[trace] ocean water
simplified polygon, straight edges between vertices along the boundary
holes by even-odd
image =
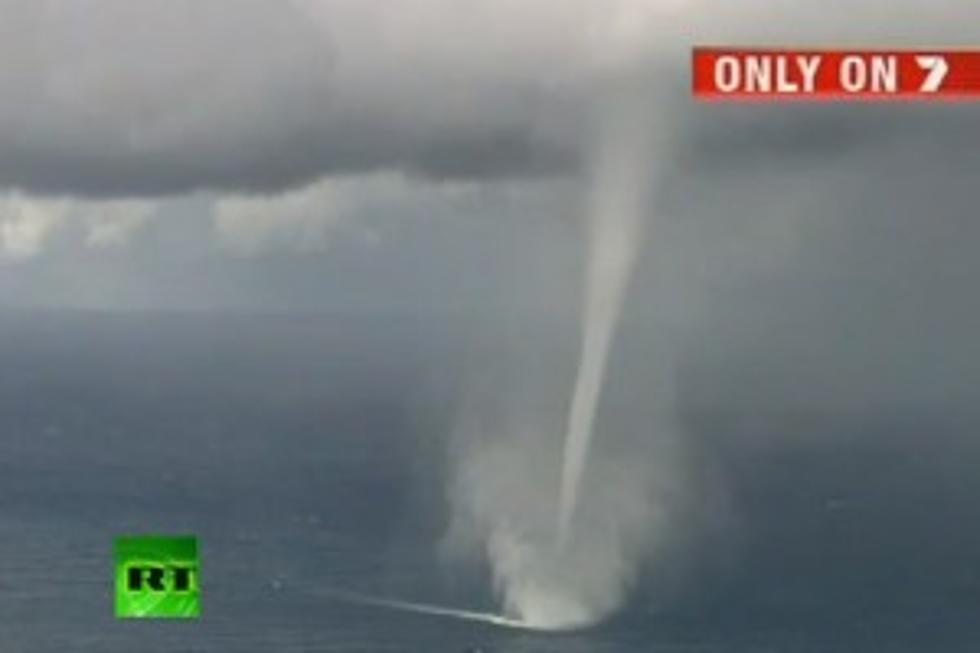
[[[980,644],[980,461],[971,422],[916,413],[853,426],[880,435],[792,445],[745,437],[743,431],[765,428],[765,419],[746,423],[709,413],[690,415],[690,434],[725,479],[736,525],[705,535],[679,584],[666,596],[642,578],[621,613],[594,629],[564,634],[542,634],[342,602],[330,593],[339,590],[474,609],[492,609],[493,595],[479,569],[461,575],[441,560],[439,543],[446,524],[446,433],[451,429],[454,396],[471,333],[465,324],[385,316],[236,316],[33,313],[0,316],[0,649],[6,653],[239,651],[246,652],[330,651],[523,652],[975,651]],[[193,622],[119,621],[112,617],[111,538],[139,532],[196,533],[202,544],[203,617]]]

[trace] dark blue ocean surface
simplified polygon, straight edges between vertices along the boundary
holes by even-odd
[[[241,651],[246,652],[329,651],[509,652],[756,651],[975,651],[980,644],[980,459],[974,422],[919,411],[850,424],[854,437],[746,438],[746,430],[788,428],[815,432],[840,425],[806,415],[775,415],[746,420],[701,409],[685,416],[687,434],[725,480],[737,525],[707,534],[669,596],[640,581],[621,613],[595,629],[559,635],[512,631],[481,624],[344,603],[330,596],[330,590],[346,590],[472,609],[491,609],[493,594],[480,574],[459,582],[440,560],[438,545],[446,523],[446,435],[452,424],[454,395],[474,333],[468,323],[385,316],[334,317],[147,315],[36,313],[0,317],[0,649],[8,653]],[[116,621],[112,615],[111,539],[120,533],[197,533],[202,542],[203,618],[194,622]]]

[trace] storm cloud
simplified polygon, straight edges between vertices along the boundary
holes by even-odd
[[[578,94],[580,56],[570,57],[575,44],[543,11],[481,3],[476,12],[451,3],[268,2],[264,0],[44,2],[5,0],[0,51],[0,183],[33,192],[108,195],[162,195],[204,188],[270,191],[307,182],[324,175],[392,168],[434,177],[517,176],[553,173],[568,168],[573,156],[574,120],[568,96]],[[558,37],[558,43],[539,42],[538,37]],[[527,15],[539,20],[523,26]]]
[[[734,8],[693,1],[643,0],[609,2],[485,0],[461,3],[447,0],[370,1],[166,0],[3,0],[0,4],[0,185],[37,194],[121,196],[174,194],[203,189],[269,193],[327,176],[397,169],[413,177],[486,179],[568,175],[578,169],[591,105],[621,62],[640,56],[655,74],[640,83],[661,84],[667,96],[685,97],[687,49],[697,42],[821,39],[872,42],[897,30],[918,42],[951,42],[968,37],[980,11],[964,2],[851,3],[840,9],[755,1]],[[897,129],[894,119],[859,120],[854,128],[838,127],[838,138]],[[766,147],[769,128],[763,111],[746,125],[748,147]],[[762,139],[752,138],[751,129],[762,128]],[[682,118],[674,129],[689,129]]]
[[[0,0],[0,251],[2,303],[63,303],[67,294],[86,305],[267,305],[295,296],[289,303],[319,305],[328,300],[313,290],[336,278],[337,292],[356,285],[367,301],[408,303],[441,297],[447,302],[486,303],[490,288],[530,305],[568,312],[577,282],[577,226],[587,190],[583,182],[594,119],[610,89],[632,64],[630,84],[657,96],[652,118],[666,133],[658,178],[650,177],[663,223],[645,245],[638,290],[665,289],[657,310],[686,315],[702,305],[721,311],[716,286],[775,284],[766,274],[777,274],[787,287],[828,267],[840,278],[869,276],[868,265],[884,256],[920,261],[919,239],[932,242],[940,214],[966,230],[973,203],[969,180],[979,164],[980,116],[972,106],[699,105],[689,97],[689,47],[709,43],[970,44],[980,8],[965,2],[860,2],[838,7],[753,0],[736,6],[681,0],[558,1],[345,0],[139,0]],[[431,292],[459,274],[461,262],[472,276],[457,292]],[[922,204],[942,189],[942,208]],[[855,246],[856,231],[880,234]],[[898,220],[905,238],[889,234]],[[863,256],[866,247],[886,254]]]

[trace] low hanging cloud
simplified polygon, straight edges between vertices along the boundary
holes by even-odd
[[[10,192],[0,198],[0,261],[11,263],[23,263],[43,253],[45,247],[54,236],[69,223],[75,222],[81,226],[82,241],[86,247],[104,249],[124,246],[156,211],[156,203],[151,201],[118,199],[94,200],[75,200],[29,196],[19,192]]]
[[[232,252],[242,255],[256,255],[269,248],[282,248],[304,252],[319,251],[326,247],[330,231],[339,224],[341,209],[337,195],[329,181],[323,181],[306,187],[272,196],[229,196],[220,198],[213,204],[213,218],[217,241]]]
[[[380,219],[391,224],[406,220],[439,220],[463,215],[479,220],[489,211],[516,207],[540,210],[542,202],[553,197],[557,189],[556,185],[542,182],[497,183],[491,192],[481,183],[460,180],[421,184],[401,174],[380,173],[341,177],[325,177],[307,185],[275,193],[243,194],[214,194],[209,198],[208,209],[216,242],[225,251],[235,255],[249,257],[275,252],[313,254],[324,252],[338,236],[352,237],[369,245],[378,243],[376,224]]]
[[[70,206],[65,201],[53,200],[41,201],[29,199],[18,193],[12,193],[0,200],[0,260],[11,262],[23,261],[34,257],[41,251],[47,239],[63,222]]]
[[[117,200],[115,201],[89,202],[89,207],[83,218],[85,229],[85,242],[87,246],[95,248],[114,248],[124,246],[145,223],[151,218],[157,207],[155,202],[143,200]]]

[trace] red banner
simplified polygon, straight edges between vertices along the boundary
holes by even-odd
[[[980,100],[980,50],[935,50],[923,49],[901,50],[841,50],[770,48],[736,48],[696,47],[692,54],[692,81],[694,96],[707,100],[789,100],[800,99],[823,100]]]

